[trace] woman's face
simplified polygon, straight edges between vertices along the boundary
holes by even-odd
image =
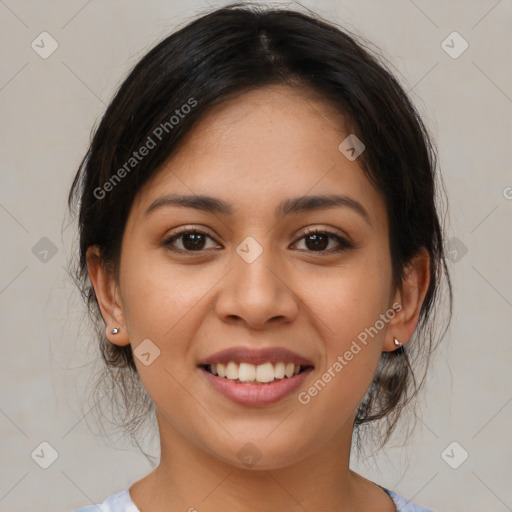
[[[255,460],[260,469],[284,467],[351,437],[354,413],[373,379],[382,350],[393,350],[392,307],[397,297],[393,293],[387,217],[384,200],[368,181],[357,161],[347,158],[338,147],[349,134],[342,129],[342,119],[323,102],[283,86],[274,86],[246,93],[216,107],[193,129],[180,149],[139,193],[130,212],[123,239],[118,287],[120,308],[116,317],[129,336],[140,377],[157,410],[163,451],[166,443],[179,442],[241,468]],[[221,363],[231,379],[209,373],[213,368],[201,365]],[[283,378],[283,371],[294,371],[302,359],[299,375]],[[274,379],[273,383],[238,383],[237,375],[245,381]],[[342,198],[325,204],[325,196]]]

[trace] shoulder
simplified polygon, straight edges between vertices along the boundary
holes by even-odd
[[[396,506],[398,512],[435,512],[430,509],[425,508],[410,501],[390,490],[383,488],[384,491],[388,493],[393,500]]]
[[[110,495],[106,497],[103,503],[82,507],[71,512],[140,512],[131,500],[128,488],[119,492]]]

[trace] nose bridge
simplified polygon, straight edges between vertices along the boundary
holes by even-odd
[[[275,282],[276,278],[275,273],[271,271],[272,265],[276,265],[276,259],[272,253],[268,237],[265,241],[258,241],[252,237],[247,237],[236,249],[236,256],[234,256],[234,269],[236,276],[236,281],[241,287],[241,289],[246,288],[245,293],[262,293],[271,294],[266,296],[266,300],[270,300],[270,295],[274,295],[277,291],[278,284]]]

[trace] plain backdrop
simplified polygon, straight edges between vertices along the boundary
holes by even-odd
[[[0,379],[0,511],[66,511],[103,500],[106,495],[123,489],[152,470],[145,457],[117,436],[106,439],[92,432],[92,412],[83,404],[90,376],[89,362],[99,357],[87,332],[83,306],[65,270],[76,232],[66,213],[66,198],[73,176],[89,142],[90,133],[127,72],[147,50],[176,27],[222,3],[211,1],[145,0],[90,0],[44,1],[0,0],[0,173],[0,232],[2,236],[0,279],[1,336]],[[393,64],[437,142],[451,212],[447,232],[455,296],[453,321],[434,362],[421,402],[422,415],[414,435],[403,447],[400,435],[395,436],[385,452],[353,463],[365,476],[439,512],[512,511],[512,381],[512,278],[511,265],[512,227],[512,1],[429,0],[326,0],[315,2],[303,0],[304,5],[374,42]],[[149,442],[144,448],[156,457],[159,446]]]

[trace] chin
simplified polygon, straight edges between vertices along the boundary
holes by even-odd
[[[252,441],[244,440],[231,440],[225,451],[220,451],[218,447],[213,451],[213,456],[220,460],[226,464],[237,468],[257,471],[260,470],[275,470],[285,468],[301,461],[305,456],[306,450],[298,446],[298,442],[290,442],[290,437],[285,444],[273,442],[264,438]]]

